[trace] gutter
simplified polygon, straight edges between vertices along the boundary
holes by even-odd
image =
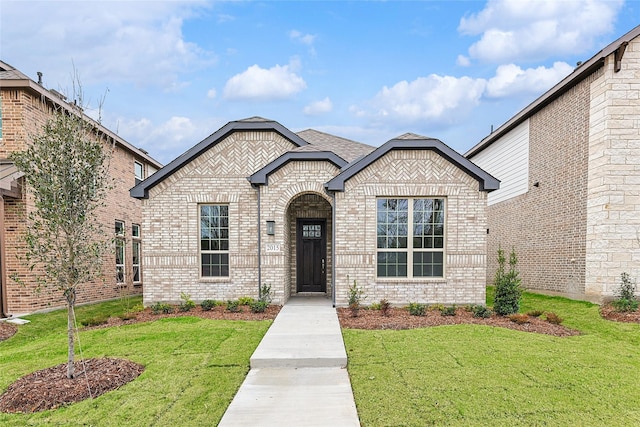
[[[258,213],[257,211],[258,231],[258,254],[257,252],[258,258],[258,296],[260,296],[262,279],[261,276],[261,194],[259,185],[251,184],[252,187],[257,190],[257,205]]]
[[[331,254],[332,262],[332,273],[331,277],[332,295],[332,304],[334,309],[336,306],[336,289],[335,285],[336,281],[336,226],[336,199],[335,192],[332,192],[332,199],[333,203],[332,210],[332,250]]]

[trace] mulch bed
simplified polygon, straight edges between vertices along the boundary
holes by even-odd
[[[34,372],[21,378],[9,386],[5,393],[0,396],[0,411],[10,413],[29,413],[52,409],[71,403],[97,397],[109,391],[116,389],[138,377],[144,370],[143,366],[124,359],[98,358],[75,363],[76,379],[67,379],[67,363]]]
[[[628,312],[622,313],[615,310],[611,304],[606,304],[600,307],[600,315],[607,320],[621,322],[640,323],[640,310],[633,312]]]
[[[476,324],[500,327],[528,332],[538,333],[562,337],[580,335],[579,331],[573,330],[561,325],[553,324],[539,317],[528,316],[528,323],[520,324],[514,322],[507,317],[493,315],[486,319],[473,317],[473,313],[462,308],[457,308],[455,316],[443,316],[439,310],[429,310],[422,316],[411,315],[406,308],[390,308],[388,316],[384,316],[380,310],[361,309],[357,317],[353,317],[350,308],[337,308],[340,323],[343,328],[358,329],[390,329],[397,330],[460,324]]]
[[[0,342],[7,339],[11,337],[17,332],[17,328],[15,325],[8,323],[4,322],[0,322]]]

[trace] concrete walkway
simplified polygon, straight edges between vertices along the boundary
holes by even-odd
[[[350,382],[346,368],[347,358],[336,312],[328,298],[318,297],[292,297],[282,309],[250,359],[251,369],[218,426],[224,427],[239,426],[302,426],[360,426]]]

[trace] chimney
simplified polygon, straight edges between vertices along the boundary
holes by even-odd
[[[36,82],[40,85],[42,85],[42,79],[43,73],[39,71],[37,72],[38,78],[38,82]]]

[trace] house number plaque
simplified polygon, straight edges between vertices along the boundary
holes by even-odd
[[[267,243],[265,248],[267,253],[281,252],[281,246],[280,244],[272,243]]]

